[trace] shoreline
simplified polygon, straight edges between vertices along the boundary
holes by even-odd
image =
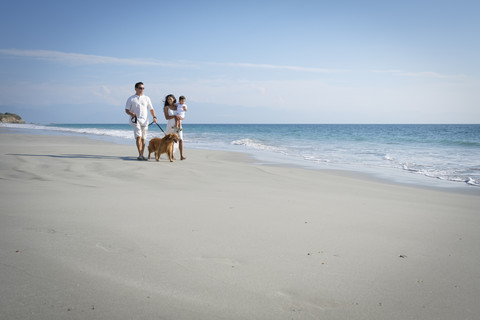
[[[460,192],[476,193],[475,189],[480,188],[475,168],[477,164],[472,156],[462,160],[458,157],[446,158],[443,165],[435,164],[436,160],[430,159],[425,162],[421,160],[422,154],[418,155],[419,163],[413,159],[407,160],[409,156],[404,154],[401,161],[402,155],[390,155],[389,150],[366,150],[364,154],[383,153],[382,159],[387,162],[376,162],[379,158],[361,158],[359,163],[353,162],[347,159],[341,160],[342,156],[331,162],[330,156],[336,157],[328,149],[323,151],[327,154],[324,160],[320,153],[315,156],[297,154],[298,150],[292,149],[286,153],[271,150],[268,148],[278,148],[275,143],[264,143],[248,136],[246,131],[240,136],[232,136],[227,140],[211,137],[207,140],[213,139],[211,144],[198,143],[195,139],[191,141],[187,139],[187,145],[189,149],[222,151],[229,152],[243,152],[253,156],[255,164],[290,166],[311,170],[327,170],[365,174],[370,177],[400,184],[428,187],[451,189]],[[67,136],[80,136],[90,139],[110,142],[125,145],[134,144],[130,130],[123,130],[129,125],[113,124],[108,124],[104,127],[90,124],[83,124],[78,127],[71,125],[59,125],[51,128],[43,126],[31,128],[17,127],[6,127],[21,134],[41,134]],[[363,153],[356,150],[352,155],[358,155]],[[431,154],[443,151],[435,150],[430,150]],[[346,147],[339,145],[339,151]],[[202,135],[201,129],[197,134]],[[203,126],[193,124],[191,126]],[[467,175],[465,171],[470,171]]]
[[[444,190],[388,183],[348,173],[254,164],[249,154],[188,149],[187,160],[170,163],[164,156],[159,161],[137,162],[135,145],[121,145],[79,137],[2,134],[0,140],[2,209],[0,220],[0,317],[11,319],[112,319],[116,318],[219,319],[432,319],[474,318],[480,311],[476,298],[480,295],[479,253],[480,233],[480,196]]]
[[[393,175],[389,175],[386,171],[380,172],[375,170],[371,171],[359,168],[321,168],[308,164],[295,163],[271,160],[271,156],[264,157],[252,151],[242,151],[222,150],[194,147],[190,149],[187,143],[185,151],[189,152],[193,150],[218,152],[223,153],[241,154],[245,156],[249,163],[253,165],[262,165],[288,168],[288,167],[311,171],[315,171],[328,172],[382,182],[389,184],[409,186],[422,189],[427,189],[458,193],[463,194],[480,195],[480,187],[470,185],[464,182],[457,182],[437,179],[407,172],[399,172],[391,168]],[[136,152],[134,139],[129,143],[121,142],[117,139],[92,136],[78,133],[74,134],[58,133],[46,131],[33,134],[21,132],[29,129],[2,127],[0,125],[0,134],[27,135],[39,135],[61,137],[73,137],[86,139],[92,141],[98,141],[116,145],[127,146],[133,146],[135,154]],[[145,150],[145,156],[148,157],[148,150]]]

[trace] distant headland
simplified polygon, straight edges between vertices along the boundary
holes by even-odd
[[[2,114],[4,113],[0,113],[0,122],[3,123],[25,123],[25,122],[19,115],[6,112],[8,113]]]

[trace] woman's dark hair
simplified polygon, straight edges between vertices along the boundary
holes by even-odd
[[[168,105],[168,98],[171,97],[173,98],[173,103],[175,104],[177,102],[175,96],[172,94],[170,94],[166,96],[164,102],[164,107],[167,107]]]

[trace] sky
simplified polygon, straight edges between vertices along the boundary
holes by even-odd
[[[126,123],[128,118],[124,111],[127,98],[135,93],[133,84],[142,81],[157,113],[162,114],[164,97],[171,93],[186,96],[188,108],[184,123],[480,123],[480,1],[476,0],[334,1],[263,1],[259,0],[217,1],[122,1],[80,0],[36,1],[2,1],[0,27],[0,112],[17,113],[30,123]]]

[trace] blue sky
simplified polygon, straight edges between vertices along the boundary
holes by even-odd
[[[126,99],[134,93],[134,83],[142,80],[158,114],[166,94],[186,95],[189,109],[185,123],[480,123],[480,1],[341,1],[147,1],[17,1],[3,2],[0,23],[0,112],[18,112],[27,122],[44,123],[122,123],[127,121],[124,109]]]

